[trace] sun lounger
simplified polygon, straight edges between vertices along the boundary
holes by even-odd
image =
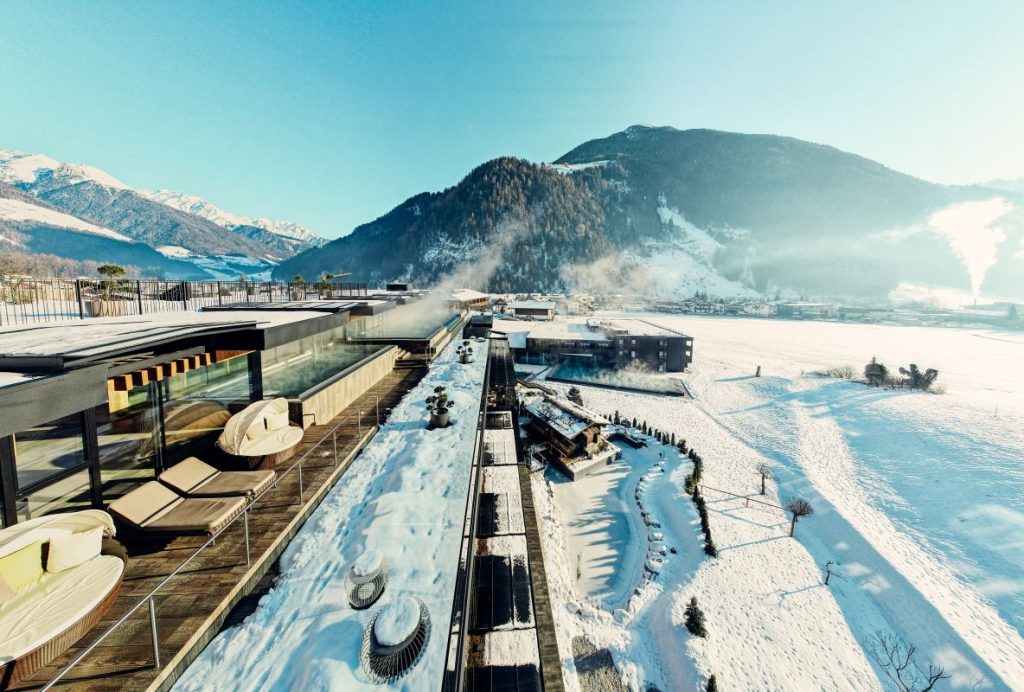
[[[132,528],[147,533],[217,533],[244,510],[247,502],[244,497],[209,498],[183,498],[168,487],[156,481],[150,481],[111,503],[109,507],[109,512]]]
[[[183,496],[192,497],[235,497],[242,496],[250,498],[262,492],[273,484],[276,478],[276,472],[269,470],[222,472],[194,457],[189,457],[163,473],[159,477],[159,481],[170,487]]]

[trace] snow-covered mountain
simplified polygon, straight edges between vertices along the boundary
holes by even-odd
[[[263,229],[284,237],[301,241],[310,246],[320,246],[327,243],[327,240],[304,226],[295,222],[274,220],[263,217],[242,216],[225,211],[199,196],[188,195],[164,189],[165,190],[139,190],[140,195],[174,208],[208,220],[227,228],[250,226]]]
[[[132,188],[103,170],[88,165],[71,163],[64,163],[42,154],[30,154],[12,150],[0,149],[0,181],[16,187],[29,187],[35,184],[40,177],[47,175],[55,182],[66,185],[74,185],[88,180],[110,188],[128,190]]]
[[[75,275],[89,272],[100,264],[114,263],[129,267],[139,274],[188,278],[209,278],[208,272],[158,252],[146,244],[134,241],[124,234],[68,213],[4,182],[0,182],[0,252],[8,256],[17,256],[17,261],[5,263],[10,271],[21,272],[10,267],[32,267],[32,273],[61,273]]]
[[[18,231],[23,233],[37,226],[41,229],[61,228],[83,232],[114,234],[153,248],[177,248],[173,253],[146,253],[149,262],[137,266],[152,268],[162,263],[164,269],[175,269],[170,276],[199,276],[209,278],[211,263],[218,264],[221,260],[201,261],[205,258],[242,256],[247,263],[257,263],[264,274],[273,264],[326,241],[297,224],[227,214],[201,199],[168,192],[155,193],[137,190],[106,172],[93,166],[62,162],[45,155],[0,149],[0,183],[26,196],[20,202],[35,201],[38,208],[26,209],[24,205],[7,202],[0,217],[18,225]],[[48,253],[75,261],[83,260],[80,249],[73,244],[49,246]],[[57,220],[53,213],[63,214],[65,218]]]

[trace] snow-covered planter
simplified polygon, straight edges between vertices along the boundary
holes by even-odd
[[[383,606],[374,617],[366,629],[361,649],[364,671],[370,680],[379,684],[396,680],[409,671],[421,658],[429,637],[431,627],[428,609],[422,601],[416,597],[403,595]]]
[[[458,347],[457,352],[459,358],[459,362],[466,365],[472,361],[473,349],[469,340],[464,340],[461,346]]]
[[[439,385],[434,388],[434,394],[426,398],[427,409],[430,413],[430,428],[443,428],[449,426],[449,418],[448,397],[445,386]]]
[[[351,565],[348,576],[348,585],[349,603],[355,609],[360,610],[368,608],[380,598],[387,584],[388,578],[388,565],[382,554],[375,550],[367,550],[356,559]]]

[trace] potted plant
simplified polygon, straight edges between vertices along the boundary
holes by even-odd
[[[113,292],[121,288],[119,278],[124,276],[126,272],[125,268],[112,264],[106,264],[97,268],[97,272],[105,278],[98,282],[98,292],[94,292],[82,300],[87,314],[92,317],[116,316],[122,314],[125,306]]]
[[[306,292],[305,279],[300,275],[296,275],[293,280],[293,283],[289,285],[289,299],[293,301],[303,301],[306,297]]]
[[[457,352],[459,356],[459,362],[463,364],[467,364],[471,362],[471,357],[473,353],[473,349],[469,340],[464,340],[462,345],[458,347]]]
[[[444,386],[440,385],[434,388],[434,394],[426,398],[427,409],[430,413],[430,427],[435,428],[440,428],[447,427],[449,423],[448,395]]]

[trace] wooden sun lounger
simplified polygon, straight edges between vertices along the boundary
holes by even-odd
[[[166,486],[156,481],[150,481],[111,503],[109,507],[110,513],[133,529],[147,533],[217,533],[245,509],[247,500],[243,497],[204,498],[182,497]]]
[[[251,498],[261,493],[272,485],[276,479],[276,471],[265,470],[222,472],[195,457],[189,457],[163,473],[158,477],[160,482],[170,487],[180,494],[189,498],[242,497]]]

